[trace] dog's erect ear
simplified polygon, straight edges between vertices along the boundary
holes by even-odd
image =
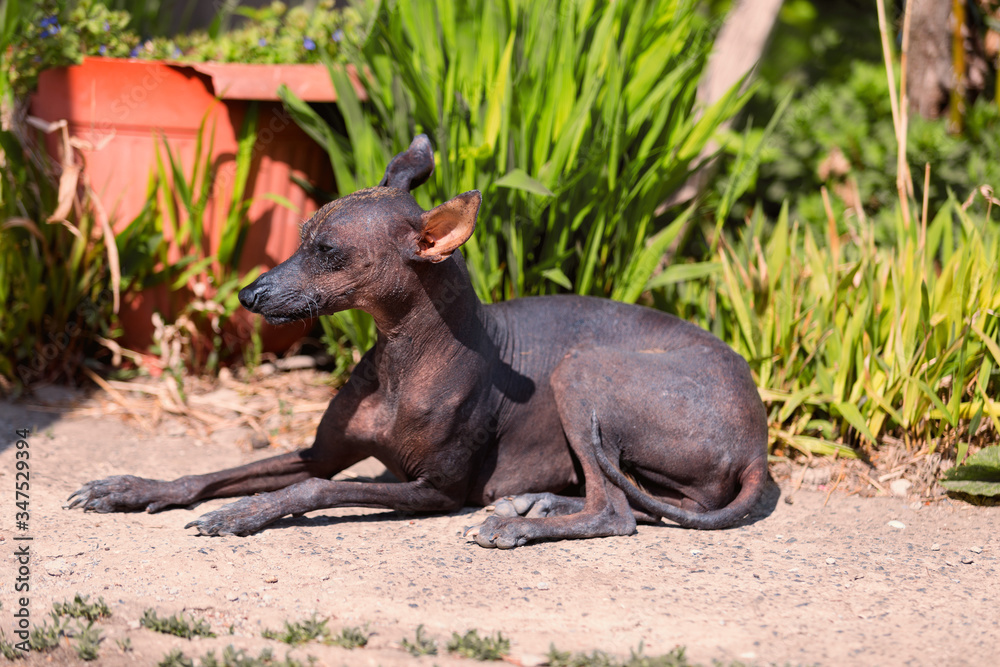
[[[390,162],[382,179],[378,185],[385,187],[392,187],[406,191],[410,191],[427,181],[434,169],[434,162],[433,151],[428,137],[423,133],[414,138],[407,150],[396,155]]]
[[[432,262],[440,262],[448,257],[472,236],[481,202],[481,194],[477,189],[462,194],[422,214],[421,219],[422,225],[417,241],[416,257]]]

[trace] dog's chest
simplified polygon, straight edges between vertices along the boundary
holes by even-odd
[[[431,387],[413,388],[401,386],[389,388],[372,397],[371,441],[376,455],[394,474],[403,479],[414,479],[424,473],[427,463],[458,449],[471,451],[486,442],[491,435],[488,421],[479,414],[483,405],[481,398],[461,392],[445,391]]]

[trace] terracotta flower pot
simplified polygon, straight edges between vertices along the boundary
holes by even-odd
[[[164,136],[187,169],[193,164],[196,138],[200,125],[209,113],[206,128],[216,127],[211,160],[217,171],[215,187],[205,212],[207,245],[212,256],[216,253],[231,198],[238,132],[252,100],[258,104],[257,140],[246,195],[254,200],[249,210],[250,225],[238,265],[242,274],[258,266],[270,268],[291,255],[299,243],[299,224],[317,209],[317,203],[291,179],[293,175],[329,192],[336,188],[327,153],[303,132],[284,110],[275,92],[282,82],[305,101],[328,102],[337,100],[324,65],[255,65],[208,63],[181,63],[88,57],[82,64],[43,71],[31,103],[31,114],[48,122],[67,120],[70,136],[77,139],[89,183],[112,218],[116,232],[126,227],[144,206],[147,180],[156,167],[155,146]],[[153,338],[152,312],[159,310],[169,322],[185,304],[176,302],[180,295],[160,287],[123,301],[120,315],[124,330],[123,345],[145,352]],[[310,330],[309,322],[277,328],[262,325],[266,350],[282,351]],[[250,338],[252,317],[241,309],[228,333],[230,348]],[[47,137],[48,152],[60,160],[61,143],[55,132]],[[271,192],[293,203],[293,211],[263,196]],[[365,94],[353,71],[349,71],[361,96]],[[174,247],[174,261],[180,252]]]

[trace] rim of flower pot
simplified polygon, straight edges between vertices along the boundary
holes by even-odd
[[[309,102],[337,102],[337,95],[325,64],[283,64],[195,62],[168,60],[149,60],[130,58],[114,58],[99,56],[86,56],[83,63],[130,63],[148,66],[157,64],[176,69],[190,69],[208,77],[211,81],[213,94],[225,100],[253,100],[278,101],[277,89],[283,84],[298,97]],[[346,72],[360,100],[368,100],[367,92],[362,83],[354,64],[346,64]]]

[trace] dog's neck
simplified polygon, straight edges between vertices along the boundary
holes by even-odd
[[[379,334],[378,343],[380,361],[384,363],[410,365],[435,359],[443,363],[452,363],[460,356],[469,352],[482,354],[484,343],[488,344],[488,316],[472,285],[463,258],[457,252],[448,259],[436,264],[421,265],[415,273],[413,285],[404,289],[409,298],[405,302],[393,304],[392,308],[370,309]]]

